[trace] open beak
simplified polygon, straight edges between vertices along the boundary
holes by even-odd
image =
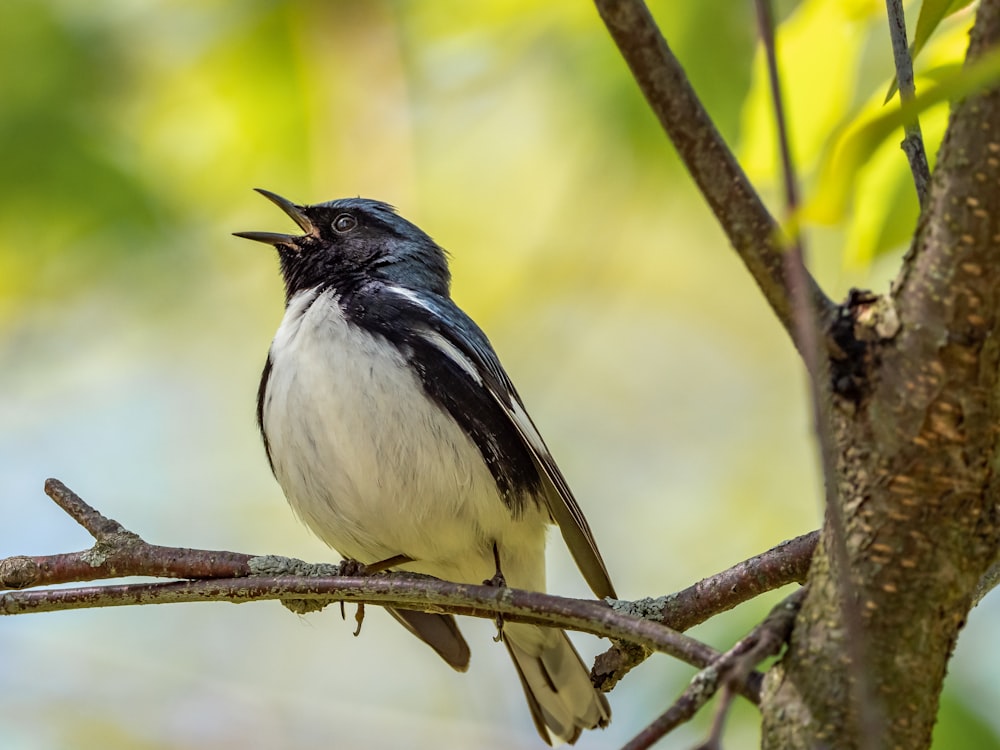
[[[283,210],[307,235],[315,232],[315,227],[304,212],[302,207],[274,193],[257,187],[255,190]],[[297,238],[293,235],[269,232],[234,232],[235,236],[272,245],[288,245],[293,244]]]

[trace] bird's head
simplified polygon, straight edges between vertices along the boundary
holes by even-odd
[[[330,287],[344,291],[351,286],[375,279],[417,290],[449,296],[450,275],[444,251],[426,233],[402,217],[388,204],[370,199],[348,198],[310,205],[299,205],[266,190],[258,189],[260,193],[278,206],[303,230],[304,234],[294,235],[266,232],[236,232],[236,236],[272,245],[277,249],[286,288],[286,299],[290,300],[297,292],[318,287]]]

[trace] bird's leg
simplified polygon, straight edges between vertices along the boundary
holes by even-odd
[[[372,574],[385,571],[397,566],[414,561],[414,559],[404,554],[398,554],[393,556],[366,566],[365,565],[364,574]]]
[[[494,540],[492,548],[495,565],[495,573],[493,577],[484,581],[484,585],[500,588],[504,588],[507,586],[505,578],[502,571],[498,546]],[[497,629],[497,634],[494,638],[495,643],[503,640],[503,628],[504,622],[502,614],[497,614],[495,621]]]
[[[338,575],[345,576],[364,576],[382,572],[396,566],[404,564],[412,561],[414,559],[404,554],[398,554],[370,564],[366,564],[354,559],[346,559],[342,560],[338,567]]]
[[[493,577],[484,581],[483,584],[489,586],[500,588],[504,588],[507,586],[505,578],[502,571],[498,546],[495,540],[492,545],[492,549],[495,566],[495,573]]]
[[[408,562],[412,562],[413,558],[403,554],[399,554],[371,564],[365,564],[353,559],[346,559],[341,562],[338,569],[338,573],[343,576],[363,576],[378,573]],[[355,618],[357,626],[353,635],[356,637],[360,634],[365,615],[365,608],[364,603],[358,603]],[[346,620],[345,602],[340,601],[341,618]]]

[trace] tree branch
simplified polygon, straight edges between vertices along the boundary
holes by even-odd
[[[316,601],[325,605],[336,601],[372,604],[491,619],[501,614],[505,620],[574,630],[601,637],[626,640],[653,651],[664,653],[699,668],[707,666],[720,656],[716,650],[656,622],[618,612],[601,602],[580,600],[515,589],[453,583],[399,572],[377,574],[371,577],[322,575],[313,577],[282,575],[135,584],[116,584],[63,589],[47,589],[0,594],[0,616],[103,607],[200,602],[242,603],[271,600]],[[738,692],[753,702],[759,702],[760,674],[751,675]],[[267,561],[274,558],[261,557],[254,560]]]
[[[744,683],[748,674],[763,660],[778,653],[787,641],[807,590],[803,586],[774,607],[765,620],[709,666],[696,674],[682,694],[671,707],[624,746],[621,750],[645,750],[675,728],[689,720],[723,687],[724,693],[713,729],[713,739],[708,743],[717,746],[723,718],[731,702],[731,689]]]
[[[803,748],[826,744],[832,736],[847,746],[929,747],[948,661],[979,584],[998,558],[1000,477],[995,469],[1000,453],[1000,389],[1000,290],[994,270],[1000,265],[1000,88],[994,84],[961,100],[954,107],[915,238],[881,313],[895,322],[883,332],[858,317],[855,329],[868,350],[863,360],[863,385],[855,402],[838,404],[836,422],[839,453],[837,484],[845,524],[853,596],[860,609],[867,645],[863,669],[882,717],[875,731],[862,725],[864,717],[844,697],[854,692],[857,673],[844,668],[844,656],[850,646],[833,552],[836,544],[828,524],[812,562],[806,598],[784,659],[768,672],[763,707],[764,747]],[[1000,0],[981,0],[973,27],[966,68],[1000,46]]]
[[[145,576],[190,579],[165,583],[136,583],[0,593],[0,614],[9,615],[98,607],[205,601],[249,602],[273,599],[316,602],[318,608],[335,601],[380,604],[494,619],[499,613],[509,620],[576,630],[629,643],[643,651],[664,652],[702,669],[719,657],[717,651],[662,624],[672,619],[689,627],[762,592],[804,577],[816,534],[802,536],[671,596],[639,603],[578,600],[512,589],[458,584],[410,574],[343,575],[344,571],[356,571],[357,566],[312,565],[293,559],[151,545],[113,519],[106,518],[58,480],[46,481],[46,493],[97,540],[90,550],[47,556],[15,556],[0,560],[0,589],[16,589],[130,576]],[[756,702],[762,675],[752,674],[739,691]]]
[[[763,204],[694,92],[680,64],[667,45],[643,0],[595,0],[599,13],[648,102],[722,227],[783,326],[801,351],[795,328],[793,305],[783,265],[779,226]],[[832,319],[835,306],[807,273],[807,294],[824,324]]]
[[[780,543],[771,549],[752,557],[665,598],[661,610],[663,622],[678,631],[684,631],[759,595],[792,583],[802,583],[806,581],[812,556],[819,538],[819,532],[815,531]]]
[[[758,29],[765,51],[770,89],[779,149],[782,179],[785,190],[785,220],[794,219],[800,206],[797,172],[794,165],[789,133],[783,100],[777,57],[777,49],[771,0],[756,0],[755,5],[757,13]],[[786,252],[790,250],[800,256],[804,255],[802,235],[797,222],[790,227],[790,235]],[[795,296],[793,288],[793,309],[795,306]],[[808,295],[803,294],[803,298],[808,300]],[[790,276],[788,267],[785,274]]]
[[[81,515],[98,519],[111,531],[98,539],[98,544],[89,550],[45,556],[14,556],[0,560],[0,589],[18,589],[131,576],[143,576],[183,579],[235,578],[260,574],[337,575],[342,570],[338,565],[306,563],[289,558],[220,551],[170,547],[149,544],[114,520],[105,518],[60,481],[50,478],[45,485],[46,493],[78,522]],[[761,594],[790,583],[804,581],[819,532],[810,532],[778,545],[676,593],[654,599],[648,598],[632,604],[645,612],[645,617],[663,622],[676,630],[685,630]],[[86,527],[97,537],[96,525]]]
[[[860,610],[853,594],[844,515],[840,502],[837,474],[837,452],[833,412],[831,365],[829,357],[820,344],[822,332],[821,320],[808,293],[809,278],[805,263],[805,251],[798,225],[794,222],[788,237],[788,247],[784,255],[786,276],[789,281],[799,347],[808,372],[813,422],[822,470],[824,498],[832,561],[839,590],[839,600],[847,637],[845,652],[853,679],[849,696],[855,706],[861,726],[862,748],[875,748],[874,739],[878,732],[880,713],[865,670],[867,645]],[[784,113],[770,0],[756,0],[759,30],[765,47],[772,99],[778,133],[780,157],[785,184],[788,216],[794,216],[798,206],[798,189]]]
[[[114,520],[105,517],[57,479],[47,479],[44,492],[61,508],[95,538],[96,544],[90,550],[46,556],[15,556],[0,561],[0,589],[16,589],[133,576],[144,576],[168,578],[213,578],[246,576],[252,574],[248,562],[255,556],[238,553],[158,546],[149,544]]]
[[[892,46],[900,99],[903,103],[913,100],[915,96],[915,87],[912,60],[908,44],[902,0],[886,0],[889,28]],[[919,121],[915,118],[905,125],[905,137],[901,145],[910,165],[919,202],[922,207],[925,203],[930,181],[930,172]]]
[[[648,598],[632,602],[618,602],[614,606],[626,607],[634,614],[661,622],[675,630],[682,632],[759,595],[792,583],[804,583],[819,536],[819,531],[793,538],[719,573],[704,579],[676,593],[657,598]],[[596,657],[591,675],[595,684],[608,692],[626,675],[650,656],[650,652],[629,642],[620,642]]]

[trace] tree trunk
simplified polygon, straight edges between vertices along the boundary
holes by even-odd
[[[928,748],[948,660],[972,603],[975,586],[998,555],[998,431],[1000,427],[1000,277],[1000,88],[994,87],[955,105],[915,238],[889,297],[856,296],[842,308],[849,335],[844,349],[853,356],[851,397],[837,396],[833,405],[843,537],[837,537],[837,518],[828,516],[810,574],[810,590],[783,661],[769,673],[765,684],[763,745],[767,748],[862,747]],[[968,63],[999,47],[1000,0],[983,0],[972,34]],[[838,572],[838,547],[846,550],[847,597]],[[830,367],[843,373],[845,362],[832,360]]]

